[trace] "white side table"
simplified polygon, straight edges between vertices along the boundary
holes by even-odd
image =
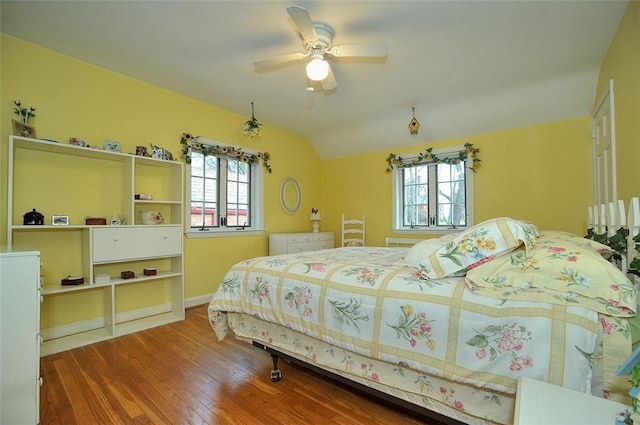
[[[630,407],[624,404],[591,395],[529,378],[521,377],[518,382],[515,410],[514,425],[614,425],[618,413]]]

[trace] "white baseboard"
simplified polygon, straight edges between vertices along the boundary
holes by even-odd
[[[209,294],[191,298],[185,300],[184,305],[185,303],[185,308],[188,308],[205,304],[208,304],[211,300],[214,294],[212,293],[213,294]]]

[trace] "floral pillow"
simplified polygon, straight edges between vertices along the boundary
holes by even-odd
[[[470,269],[512,251],[523,244],[528,251],[536,242],[536,229],[532,224],[505,217],[488,220],[472,227],[461,233],[427,256],[419,260],[418,267],[423,268],[423,274],[430,278],[443,278],[449,276],[458,276],[463,275]]]
[[[467,272],[466,281],[469,288],[475,293],[496,298],[529,301],[540,301],[565,305],[578,304],[595,311],[609,315],[623,317],[634,316],[636,309],[636,290],[624,273],[607,261],[590,244],[585,244],[579,236],[568,237],[566,233],[543,231],[535,246],[527,252],[520,248],[503,257],[477,267]]]

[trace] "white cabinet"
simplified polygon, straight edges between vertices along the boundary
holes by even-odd
[[[7,245],[27,244],[40,250],[43,276],[41,316],[42,356],[152,327],[184,319],[183,236],[183,163],[14,136],[9,136]],[[105,217],[108,224],[115,213],[127,220],[123,225],[85,225],[85,217]],[[44,225],[23,225],[23,213],[35,209],[45,216]],[[153,211],[162,214],[163,223],[145,225],[141,218],[141,211]],[[83,276],[84,285],[62,285],[61,280],[69,276]],[[69,216],[68,225],[54,225],[50,217],[59,214]]]
[[[25,424],[33,425],[39,422],[39,402],[40,384],[39,361],[40,339],[39,333],[40,307],[40,253],[31,249],[16,247],[0,247],[0,423],[20,425]]]
[[[316,250],[334,248],[334,234],[331,232],[318,232],[316,233],[301,233],[279,234],[270,234],[269,239],[269,255],[276,255]]]

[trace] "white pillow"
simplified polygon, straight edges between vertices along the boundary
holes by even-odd
[[[424,240],[416,244],[411,248],[406,256],[405,255],[404,261],[409,264],[416,267],[420,267],[420,263],[430,256],[434,252],[443,246],[445,242],[444,242],[439,238],[433,238],[431,239]]]

